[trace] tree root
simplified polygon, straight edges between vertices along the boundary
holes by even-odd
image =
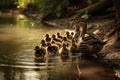
[[[108,8],[111,6],[113,6],[113,4],[112,0],[100,0],[99,2],[95,3],[94,4],[80,10],[76,11],[75,11],[74,15],[75,13],[74,18],[76,16],[80,16],[86,12],[84,11],[88,11],[89,14],[93,14],[99,12]]]

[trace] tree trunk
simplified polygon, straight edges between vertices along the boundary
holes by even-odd
[[[119,23],[120,21],[120,0],[113,0],[116,10],[116,16]]]
[[[89,14],[93,14],[94,13],[99,12],[106,9],[107,8],[113,5],[113,4],[112,0],[100,0],[99,2],[95,3],[94,4],[87,7],[83,9],[77,11],[74,13],[78,16],[80,16],[86,12],[84,11],[88,11]],[[120,0],[117,0],[119,1],[120,1]],[[119,4],[118,3],[118,5],[119,5]]]
[[[120,0],[113,0],[116,12],[116,17],[117,21],[115,22],[114,29],[109,33],[108,37],[110,37],[114,35],[115,34],[117,34],[117,42],[120,37]]]

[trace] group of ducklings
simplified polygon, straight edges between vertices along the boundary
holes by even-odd
[[[71,32],[67,31],[64,36],[62,35],[60,34],[62,33],[57,32],[57,33],[50,36],[49,34],[46,34],[44,39],[42,40],[41,41],[39,46],[35,46],[35,57],[39,58],[43,58],[52,56],[59,55],[62,57],[68,57],[73,54],[70,53],[74,53],[74,55],[77,51],[78,53],[78,47],[74,39],[74,32]]]
[[[89,55],[96,54],[97,56],[97,54],[103,47],[106,43],[108,41],[103,41],[103,40],[99,38],[100,37],[94,34],[95,33],[87,32],[86,28],[87,30],[87,23],[83,21],[84,25],[81,26],[79,22],[80,21],[75,22],[75,19],[72,24],[75,29],[72,33],[72,31],[68,32],[70,31],[65,32],[65,35],[64,36],[62,35],[58,32],[57,33],[50,36],[49,34],[46,34],[44,39],[42,40],[41,41],[39,46],[35,46],[35,57],[43,58],[46,57],[50,56],[59,55],[62,57],[67,57],[71,55],[76,55],[77,53],[81,53],[86,56]],[[82,31],[81,32],[80,27],[82,27]]]

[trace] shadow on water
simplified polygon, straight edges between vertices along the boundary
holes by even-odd
[[[40,43],[40,40],[43,39],[45,34],[48,33],[51,35],[57,33],[58,31],[63,34],[64,34],[65,30],[59,29],[57,28],[47,27],[40,25],[36,24],[39,22],[35,21],[32,21],[27,18],[23,15],[15,14],[17,15],[12,15],[4,13],[5,14],[0,14],[0,80],[77,80],[75,79],[83,80],[120,80],[114,76],[114,72],[107,66],[104,66],[107,64],[102,64],[95,61],[96,60],[91,61],[91,60],[80,59],[76,57],[77,58],[61,58],[58,56],[53,57],[45,60],[41,60],[34,58],[34,50],[33,50],[35,45]]]
[[[79,60],[79,63],[78,61],[79,68],[81,72],[79,79],[82,80],[119,80],[119,78],[115,76],[115,72],[105,63],[98,60],[94,58],[91,59],[91,58],[87,59],[83,59]]]

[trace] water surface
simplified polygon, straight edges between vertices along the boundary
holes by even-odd
[[[45,61],[40,61],[35,59],[34,54],[34,46],[39,45],[41,39],[43,39],[46,33],[49,33],[50,35],[55,34],[59,31],[62,34],[66,33],[65,32],[65,30],[63,29],[52,27],[44,26],[41,24],[39,24],[39,21],[29,19],[23,15],[19,14],[2,13],[4,14],[0,14],[0,80],[76,80],[79,76],[80,80],[120,80],[114,76],[114,72],[109,68],[105,66],[102,64],[96,63],[96,62],[77,58],[74,60],[71,59],[61,60],[59,56],[58,57],[54,57]]]

